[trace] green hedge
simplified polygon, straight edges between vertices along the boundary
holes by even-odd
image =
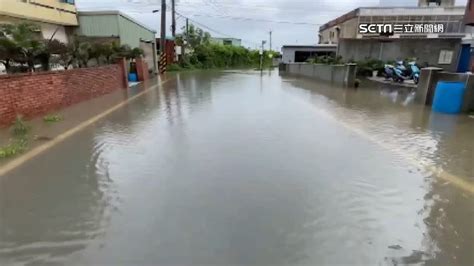
[[[176,70],[197,68],[201,69],[224,68],[234,68],[257,67],[260,63],[260,55],[258,50],[250,50],[243,47],[229,46],[218,44],[213,44],[209,43],[209,44],[198,45],[191,54],[186,57],[179,65],[180,68],[174,66],[170,69]],[[269,51],[264,51],[264,66],[267,67],[271,65],[272,60],[269,56]]]

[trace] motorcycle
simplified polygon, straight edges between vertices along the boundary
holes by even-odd
[[[408,69],[410,70],[408,74],[411,80],[412,78],[414,82],[416,84],[418,84],[420,76],[420,69],[416,63],[415,61],[412,61],[408,63]]]
[[[395,82],[402,82],[407,78],[403,75],[406,71],[406,69],[402,61],[398,61],[395,66],[390,64],[386,64],[384,67],[385,78],[387,79],[391,79]]]
[[[414,83],[418,85],[420,74],[420,70],[415,61],[412,61],[408,63],[408,67],[406,67],[403,61],[397,61],[395,67],[394,65],[386,64],[384,68],[384,71],[386,79],[391,79],[395,82],[403,83],[406,80],[413,79]]]

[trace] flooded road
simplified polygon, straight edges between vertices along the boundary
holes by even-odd
[[[429,109],[411,104],[413,96],[410,92],[370,87],[357,90],[346,90],[300,78],[279,76],[277,72],[228,71],[224,72],[194,72],[175,74],[170,81],[21,166],[0,179],[0,265],[474,265],[474,196],[468,186],[474,182],[474,119],[464,116],[447,116],[431,113]]]

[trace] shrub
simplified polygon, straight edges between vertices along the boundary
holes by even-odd
[[[372,76],[372,72],[375,71],[379,71],[383,70],[384,64],[384,62],[380,60],[376,59],[365,59],[367,60],[362,60],[357,62],[357,75],[360,76]]]
[[[170,71],[179,71],[183,69],[179,64],[172,64],[168,66],[167,65],[167,70]]]
[[[27,149],[28,143],[27,139],[25,138],[18,138],[20,139],[16,139],[11,143],[3,147],[0,147],[0,159],[11,157],[15,155],[23,152]]]
[[[342,64],[343,62],[342,57],[340,56],[335,57],[330,55],[322,55],[324,56],[319,56],[308,59],[308,61],[307,62],[315,64],[326,64],[331,65]]]
[[[63,119],[62,116],[58,115],[48,115],[44,117],[43,116],[43,121],[47,123],[52,123],[61,121]]]
[[[26,123],[23,119],[23,117],[19,115],[20,116],[17,116],[11,128],[12,133],[14,136],[21,137],[26,135],[30,130],[30,126],[26,124]]]

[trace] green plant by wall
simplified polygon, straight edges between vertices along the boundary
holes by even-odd
[[[385,63],[384,61],[376,59],[365,59],[367,60],[362,60],[357,62],[357,75],[360,76],[372,76],[373,71],[382,71],[384,67]]]
[[[183,66],[182,68],[179,64],[172,64],[167,66],[167,71],[179,71],[183,70]]]
[[[11,128],[11,130],[12,134],[16,137],[21,137],[25,136],[29,132],[31,128],[24,120],[22,116],[17,116]]]
[[[344,63],[341,56],[334,57],[329,55],[322,55],[324,56],[319,56],[311,58],[307,60],[308,63],[317,64],[324,64],[333,65],[342,64]]]
[[[14,156],[23,152],[27,149],[28,145],[28,141],[27,138],[22,137],[22,138],[15,139],[14,141],[7,145],[3,147],[0,147],[0,159],[7,158]]]
[[[62,116],[58,115],[48,115],[44,117],[43,116],[43,121],[46,123],[53,123],[58,122],[63,120]]]

